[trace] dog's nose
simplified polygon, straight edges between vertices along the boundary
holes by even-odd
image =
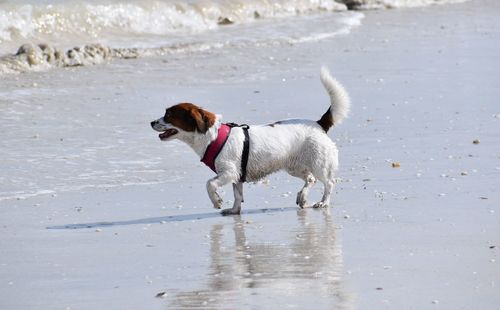
[[[155,128],[153,127],[159,122],[156,120],[151,122],[151,127]]]

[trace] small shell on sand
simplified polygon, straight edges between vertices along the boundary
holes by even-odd
[[[159,298],[163,298],[167,296],[167,293],[165,292],[160,292],[154,297]]]
[[[479,144],[480,142],[480,140],[479,139],[475,139],[475,141],[474,139],[472,143],[475,144]]]
[[[392,165],[393,168],[400,168],[401,166],[402,165],[398,162],[393,162]]]

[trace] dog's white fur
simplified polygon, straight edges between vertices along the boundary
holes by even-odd
[[[293,119],[282,121],[267,125],[252,125],[249,130],[250,144],[249,158],[247,169],[247,181],[256,181],[278,170],[283,170],[294,176],[302,179],[306,183],[297,195],[296,203],[302,208],[308,206],[307,197],[310,189],[318,179],[324,186],[324,193],[321,201],[315,203],[312,207],[327,207],[330,203],[330,198],[335,184],[334,175],[338,167],[338,150],[336,146],[319,123],[311,120]],[[240,214],[243,198],[243,185],[240,181],[241,171],[241,160],[243,148],[244,134],[242,128],[234,127],[231,132],[225,145],[216,159],[215,164],[218,175],[207,182],[207,190],[210,198],[215,208],[221,208],[222,200],[217,192],[218,188],[232,182],[235,200],[232,208],[223,210],[223,214]],[[161,132],[165,132],[170,129],[174,129],[178,132],[163,140],[180,139],[189,145],[202,158],[209,144],[216,139],[218,130],[221,124],[221,116],[217,115],[214,124],[204,133],[197,131],[186,131],[167,122],[163,117],[151,123],[154,129]],[[321,68],[321,81],[330,97],[331,105],[329,110],[335,125],[339,124],[347,117],[350,107],[350,99],[343,86],[332,77],[326,68]]]

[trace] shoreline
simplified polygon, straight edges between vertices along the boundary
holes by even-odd
[[[245,48],[248,43],[250,49],[260,45],[293,44],[300,44],[306,42],[317,42],[343,34],[348,34],[352,29],[360,24],[365,12],[372,10],[407,9],[459,4],[471,0],[426,0],[410,2],[396,2],[389,0],[373,3],[369,0],[349,0],[344,3],[338,3],[322,6],[313,11],[296,12],[296,15],[270,16],[263,18],[259,12],[254,12],[254,19],[247,20],[243,18],[240,23],[236,22],[237,17],[220,17],[218,22],[199,33],[195,31],[184,36],[179,36],[172,28],[173,33],[150,37],[146,31],[142,36],[129,34],[130,39],[106,37],[94,40],[90,37],[85,41],[66,41],[62,39],[65,33],[60,34],[62,42],[53,42],[47,32],[46,38],[40,33],[40,37],[28,38],[17,40],[18,44],[14,46],[10,39],[3,38],[4,49],[7,45],[12,49],[8,54],[5,49],[0,57],[0,76],[8,77],[13,75],[34,72],[42,72],[61,68],[84,67],[107,64],[120,60],[155,57],[174,56],[179,53],[203,53],[207,51],[230,48],[235,49]],[[337,30],[324,33],[312,34],[304,33],[297,37],[292,33],[273,39],[253,38],[248,42],[241,41],[241,38],[232,42],[228,38],[238,36],[239,29],[245,31],[245,27],[259,27],[266,32],[276,24],[284,23],[288,24],[300,22],[304,19],[315,18],[320,18],[322,14],[337,19],[349,19]],[[47,7],[47,14],[62,17],[65,10],[58,13],[48,13],[52,10],[58,11],[57,7]],[[121,46],[126,42],[131,40],[135,42],[132,46]],[[13,26],[4,30],[6,34],[17,27]],[[50,32],[50,23],[47,23],[45,31]],[[159,41],[155,44],[151,43],[155,38]],[[132,5],[129,9],[140,9]],[[45,24],[43,19],[38,23]],[[37,14],[42,14],[43,9],[37,8],[42,11]],[[113,12],[112,6],[108,9]],[[165,10],[170,11],[166,5]],[[199,9],[200,13],[205,9]],[[342,15],[351,14],[347,17]],[[134,20],[128,21],[133,24]],[[193,4],[193,8],[198,7]],[[107,28],[103,26],[97,28]]]

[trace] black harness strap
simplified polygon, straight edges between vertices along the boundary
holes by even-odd
[[[243,149],[241,161],[241,171],[240,182],[244,182],[246,181],[247,171],[247,167],[249,155],[249,151],[250,143],[249,134],[248,132],[249,126],[246,124],[239,125],[234,123],[227,123],[228,126],[233,127],[241,127],[243,130],[245,137],[243,145]]]
[[[241,176],[240,180],[241,182],[245,182],[246,181],[247,167],[249,155],[249,144],[250,144],[248,131],[249,127],[248,125],[244,125],[246,126],[242,126],[243,132],[244,130],[245,138],[243,148],[242,158],[241,165]]]

